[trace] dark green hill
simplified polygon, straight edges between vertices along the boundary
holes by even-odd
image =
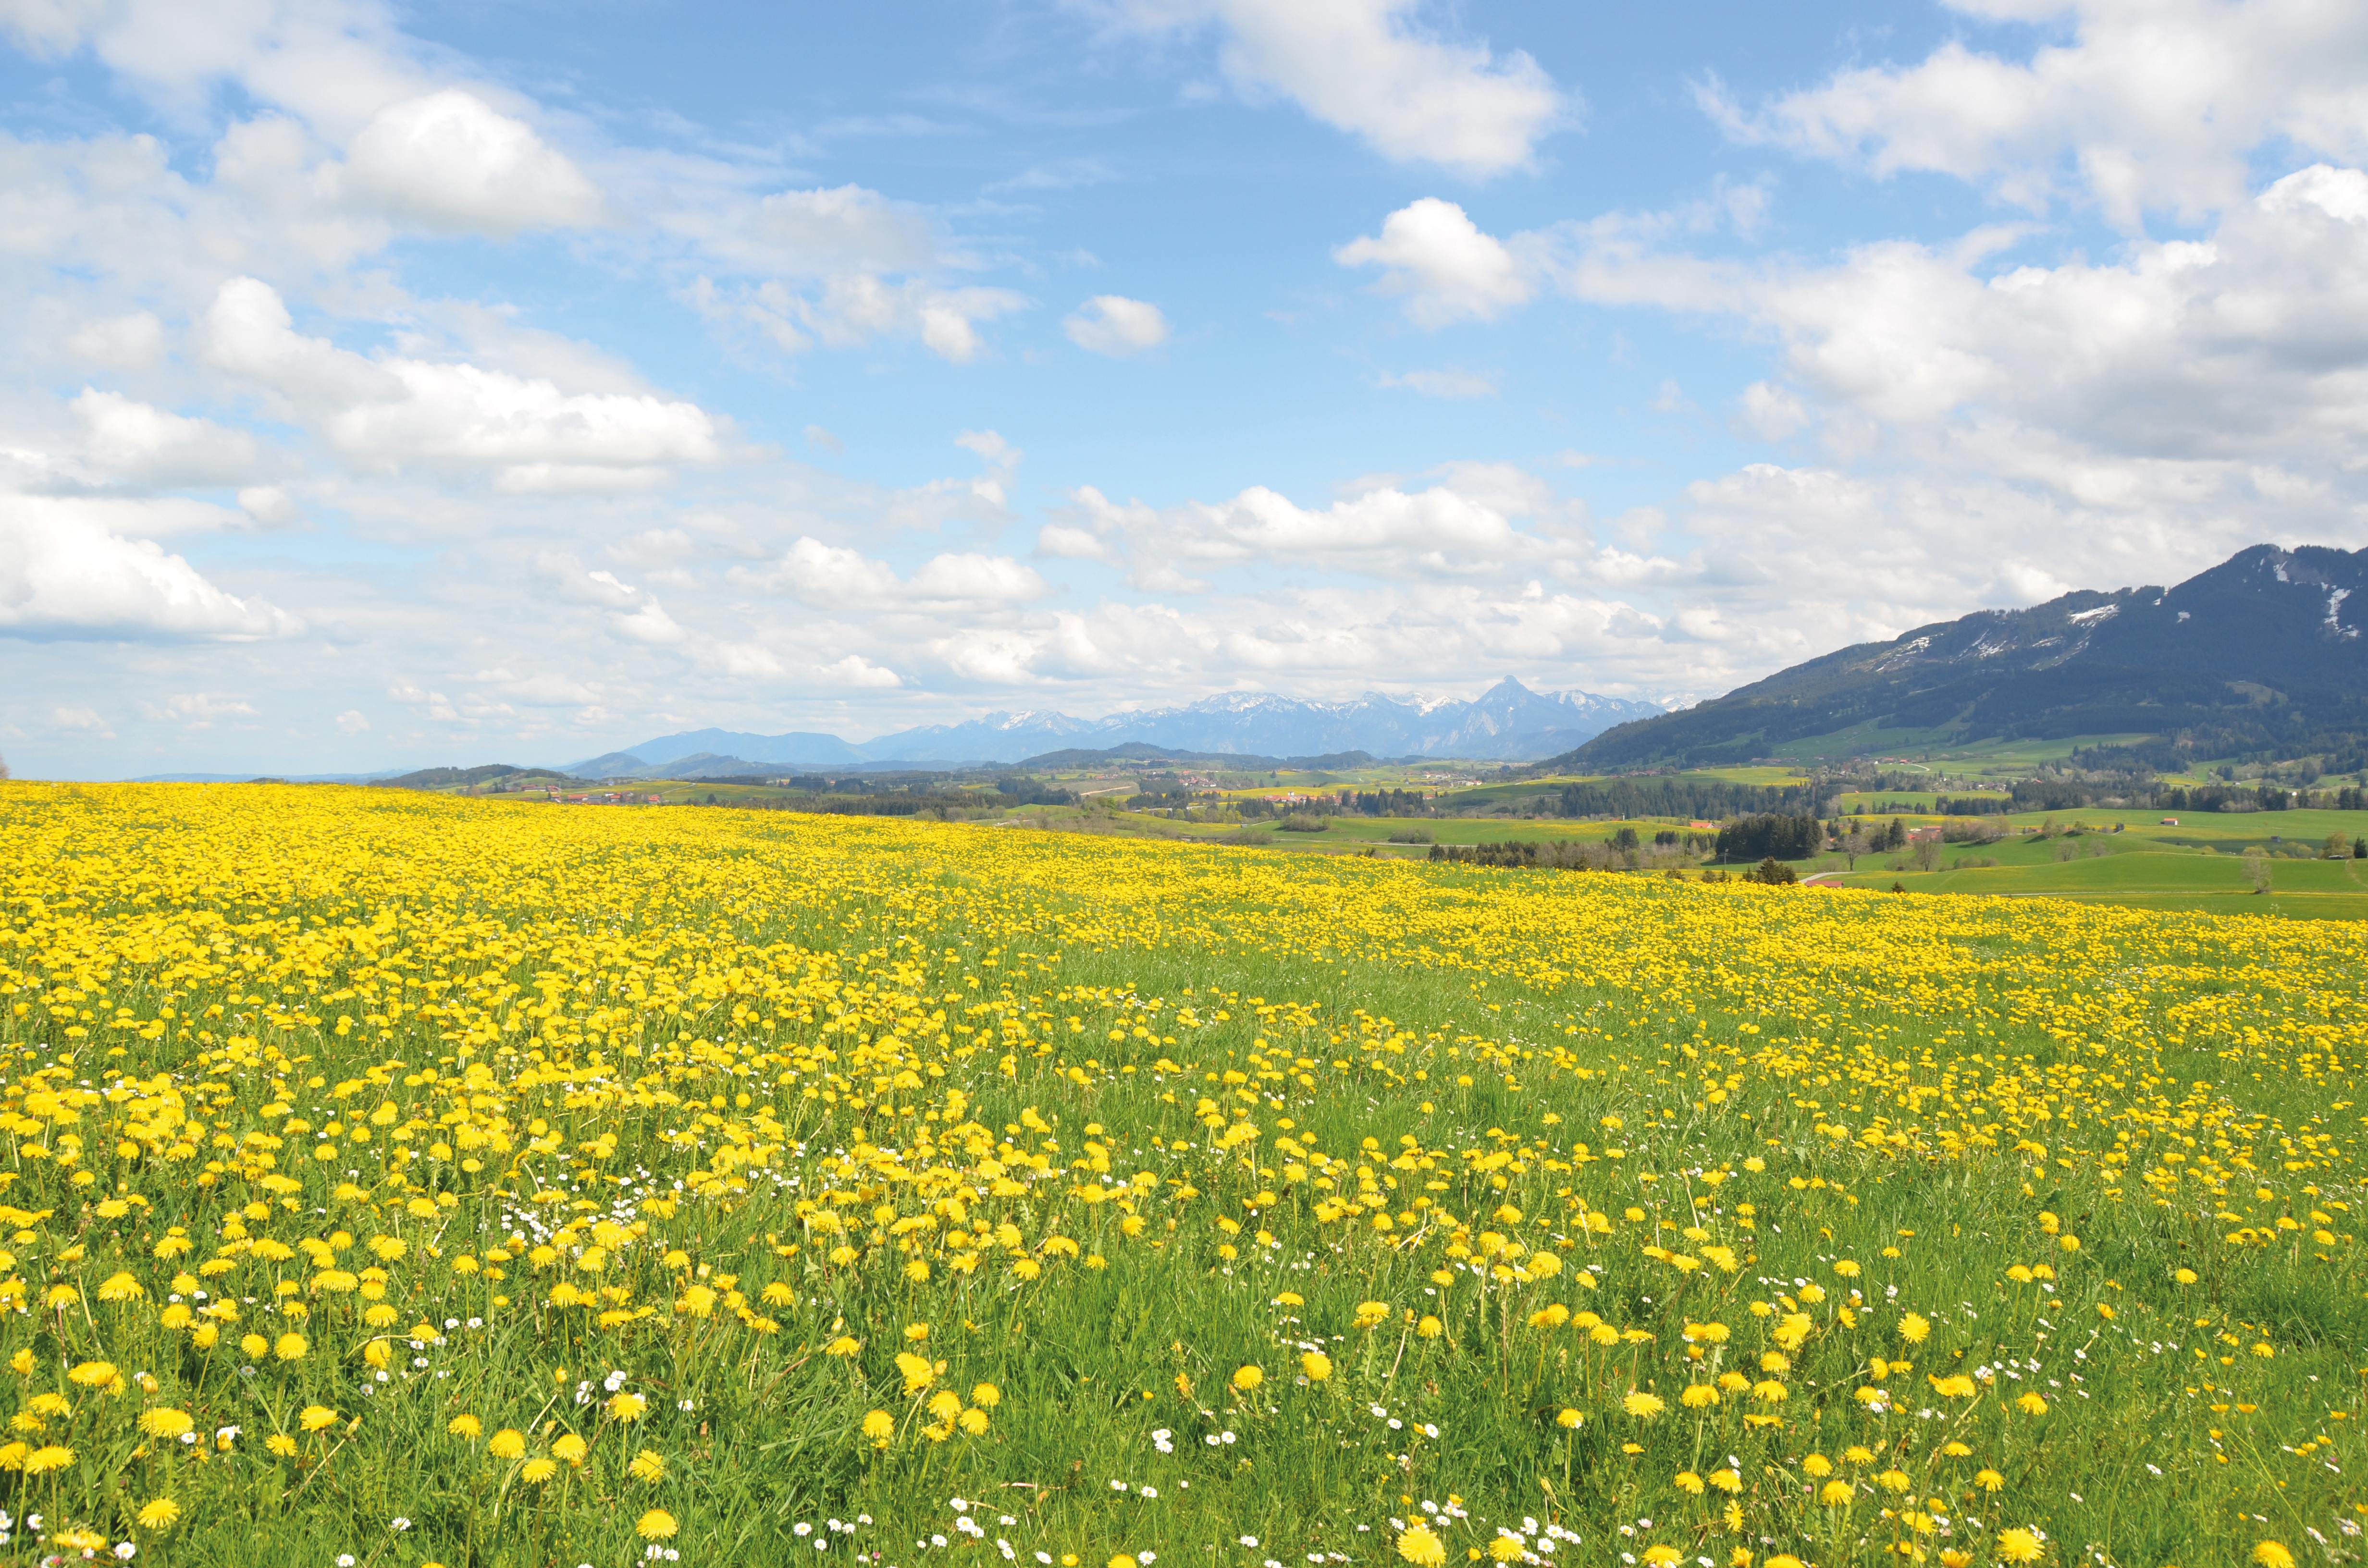
[[[2368,729],[2367,551],[2256,546],[2176,586],[2075,592],[2028,609],[1987,611],[1917,629],[1892,642],[1844,648],[1686,710],[1618,726],[1545,767],[1580,770],[1715,765],[1775,755],[1842,756],[1999,740],[2143,734],[2128,760],[2167,768],[2198,757],[2334,755],[2344,771],[2358,767]]]

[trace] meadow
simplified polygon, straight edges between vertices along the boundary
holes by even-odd
[[[2356,1561],[2362,1551],[2368,1283],[2359,1260],[2364,928],[2005,898],[1956,898],[1480,869],[957,824],[682,808],[623,811],[316,787],[63,786],[0,786],[0,1562],[134,1556],[169,1563],[538,1564],[823,1561],[1112,1568],[1603,1562],[1775,1568],[1863,1563],[2183,1565]]]

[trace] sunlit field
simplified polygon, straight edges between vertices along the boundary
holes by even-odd
[[[2359,1265],[2364,939],[2358,925],[2222,919],[2087,905],[1520,872],[797,813],[567,807],[332,788],[0,786],[0,1356],[2,1562],[116,1555],[188,1563],[1019,1562],[1025,1568],[1318,1568],[1332,1563],[2057,1564],[2290,1564],[2360,1558],[2368,1275]]]

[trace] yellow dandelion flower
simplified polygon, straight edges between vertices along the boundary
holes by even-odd
[[[527,1461],[520,1469],[519,1475],[525,1482],[534,1484],[545,1483],[557,1474],[559,1467],[555,1460],[547,1457],[538,1457]]]
[[[2002,1561],[2011,1563],[2026,1563],[2035,1562],[2044,1554],[2044,1545],[2034,1531],[2024,1528],[2013,1528],[2000,1532],[1997,1540],[1997,1551]]]
[[[503,1428],[495,1432],[488,1443],[487,1449],[490,1456],[497,1460],[510,1460],[519,1459],[525,1453],[525,1438],[518,1429]]]
[[[630,1475],[646,1483],[655,1483],[664,1480],[666,1471],[666,1462],[663,1456],[648,1449],[642,1449],[627,1466]]]
[[[339,1419],[338,1412],[332,1408],[313,1403],[304,1408],[300,1416],[300,1425],[306,1433],[316,1433],[335,1425]]]
[[[863,1437],[884,1449],[893,1437],[895,1430],[895,1420],[886,1411],[874,1409],[866,1415],[860,1425]]]
[[[482,1433],[482,1425],[474,1415],[461,1414],[451,1418],[447,1425],[448,1433],[473,1442]]]
[[[104,1387],[117,1381],[120,1374],[113,1364],[102,1361],[89,1361],[78,1364],[70,1369],[67,1374],[68,1381],[77,1385],[90,1387]]]
[[[281,1335],[272,1347],[272,1354],[281,1361],[293,1361],[302,1359],[309,1350],[308,1339],[302,1335],[292,1331]]]
[[[1849,1482],[1835,1478],[1827,1482],[1819,1491],[1818,1499],[1821,1504],[1827,1506],[1847,1506],[1855,1497],[1855,1489]]]
[[[175,1438],[193,1430],[194,1420],[188,1413],[175,1408],[159,1407],[144,1411],[138,1419],[138,1426],[142,1433],[152,1437]]]
[[[979,1382],[971,1392],[970,1397],[972,1404],[985,1409],[992,1409],[999,1405],[1001,1395],[998,1388],[991,1382]]]
[[[1446,1557],[1444,1545],[1440,1539],[1427,1527],[1418,1523],[1411,1526],[1398,1536],[1395,1545],[1400,1557],[1416,1568],[1440,1568]]]
[[[1636,1390],[1624,1396],[1622,1405],[1628,1415],[1642,1419],[1650,1419],[1656,1416],[1666,1409],[1665,1402],[1655,1394]]]
[[[1500,1563],[1517,1561],[1527,1555],[1528,1548],[1520,1537],[1500,1532],[1491,1541],[1486,1549],[1488,1557]]]
[[[136,1521],[142,1528],[154,1531],[167,1530],[177,1521],[181,1511],[177,1503],[169,1498],[159,1497],[142,1506],[137,1512]]]
[[[1329,1378],[1332,1370],[1332,1364],[1328,1357],[1319,1352],[1311,1351],[1304,1354],[1301,1358],[1301,1366],[1304,1373],[1311,1382],[1321,1382]]]
[[[1680,1489],[1691,1495],[1702,1495],[1706,1486],[1702,1475],[1691,1471],[1681,1471],[1675,1475],[1675,1483]]]
[[[575,1433],[565,1433],[552,1443],[551,1451],[553,1457],[567,1463],[572,1468],[581,1468],[588,1452],[588,1445],[584,1438]]]
[[[675,1517],[666,1510],[654,1508],[644,1513],[637,1521],[635,1526],[636,1533],[644,1540],[658,1540],[672,1538],[677,1533],[678,1524]]]
[[[1262,1383],[1264,1375],[1261,1368],[1254,1364],[1247,1364],[1238,1368],[1230,1380],[1233,1387],[1243,1392],[1254,1391]]]
[[[64,1469],[74,1461],[74,1452],[71,1448],[61,1445],[48,1445],[29,1450],[23,1458],[20,1468],[27,1476],[33,1476]]]
[[[2251,1560],[2261,1568],[2294,1568],[2295,1560],[2290,1551],[2278,1541],[2266,1540],[2258,1543],[2251,1553]]]

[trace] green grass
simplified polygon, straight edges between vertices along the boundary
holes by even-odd
[[[12,1135],[5,1280],[46,1304],[0,1313],[0,1399],[25,1441],[74,1449],[45,1476],[0,1468],[0,1502],[139,1544],[143,1562],[480,1567],[646,1562],[634,1521],[662,1506],[684,1562],[1000,1563],[1156,1556],[1158,1568],[1394,1562],[1406,1522],[1432,1519],[1453,1564],[1512,1529],[1539,1563],[1787,1552],[1828,1568],[1961,1550],[1994,1568],[2004,1530],[2045,1531],[2047,1566],[2233,1563],[2260,1540],[2340,1540],[2367,1457],[2360,1105],[2368,963],[2348,932],[1987,899],[1917,899],[1395,864],[978,827],[737,812],[601,812],[342,791],[7,788],[0,798],[0,1098]],[[133,1429],[164,1408],[242,1432],[219,1458]],[[202,1275],[238,1321],[200,1345],[176,1269]],[[535,1481],[522,1468],[572,1430],[589,1452]],[[301,1358],[238,1348],[238,1333],[308,1333]],[[984,1421],[932,1434],[926,1399],[943,1391]],[[609,1375],[650,1403],[632,1422],[603,1411]],[[2127,852],[2066,864],[2066,876],[2177,855]],[[63,1369],[104,1358],[121,1389],[68,1381]],[[173,1529],[129,1523],[159,1496],[184,1507]],[[1740,1380],[1710,1406],[1680,1400],[1725,1373]],[[491,1453],[496,1427],[523,1433],[524,1457]]]

